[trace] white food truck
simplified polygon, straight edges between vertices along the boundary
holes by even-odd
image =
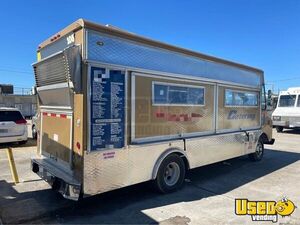
[[[281,91],[278,99],[277,106],[272,115],[273,125],[276,128],[277,132],[282,132],[284,128],[292,129],[299,128],[300,128],[300,87],[293,87],[295,88],[290,88],[289,87],[287,91]]]
[[[156,41],[109,26],[105,26],[79,19],[41,44],[37,49],[38,61],[33,64],[39,103],[38,155],[32,161],[32,170],[49,183],[66,198],[78,200],[79,196],[86,197],[146,181],[154,180],[157,187],[163,193],[171,192],[181,187],[187,170],[247,154],[253,160],[261,160],[265,144],[273,144],[271,119],[267,116],[265,100],[264,77],[262,70]]]

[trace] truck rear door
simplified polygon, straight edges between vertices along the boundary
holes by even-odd
[[[70,111],[47,110],[43,110],[41,118],[41,126],[40,139],[41,153],[45,156],[66,165],[71,163],[72,143],[72,112]]]
[[[39,147],[40,154],[51,160],[51,161],[67,168],[71,168],[73,143],[73,107],[74,95],[76,86],[74,81],[76,77],[80,75],[80,67],[78,67],[78,62],[81,63],[76,58],[80,57],[78,48],[74,47],[58,53],[46,59],[39,62],[34,65],[35,75],[41,115],[39,138]]]

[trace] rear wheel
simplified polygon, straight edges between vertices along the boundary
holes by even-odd
[[[156,180],[155,181],[156,186],[159,191],[163,193],[167,193],[172,192],[182,187],[184,181],[185,175],[185,166],[184,162],[181,157],[175,154],[171,154],[164,159],[159,168]]]
[[[283,127],[280,126],[276,126],[276,131],[279,133],[283,132]]]
[[[260,139],[257,144],[256,147],[255,152],[248,155],[250,159],[250,160],[255,161],[259,161],[263,158],[264,150],[264,146],[262,140]]]

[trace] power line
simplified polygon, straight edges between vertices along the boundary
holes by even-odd
[[[269,83],[282,82],[287,81],[296,80],[300,79],[300,77],[294,77],[290,78],[277,80],[273,80],[267,82]]]
[[[7,72],[20,73],[33,75],[33,72],[26,71],[12,70],[4,69],[0,69],[0,71],[5,72]]]

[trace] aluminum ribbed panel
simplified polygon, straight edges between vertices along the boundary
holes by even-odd
[[[187,75],[206,78],[216,80],[220,80],[253,87],[259,87],[261,82],[260,75],[254,72],[231,66],[210,61],[162,49],[143,45],[130,41],[111,36],[108,36],[90,31],[88,33],[87,60],[100,61],[100,62],[137,68],[170,73]]]
[[[46,60],[41,62],[34,66],[35,77],[37,86],[38,87],[55,84],[68,82],[70,78],[68,63],[63,53],[60,53]]]

